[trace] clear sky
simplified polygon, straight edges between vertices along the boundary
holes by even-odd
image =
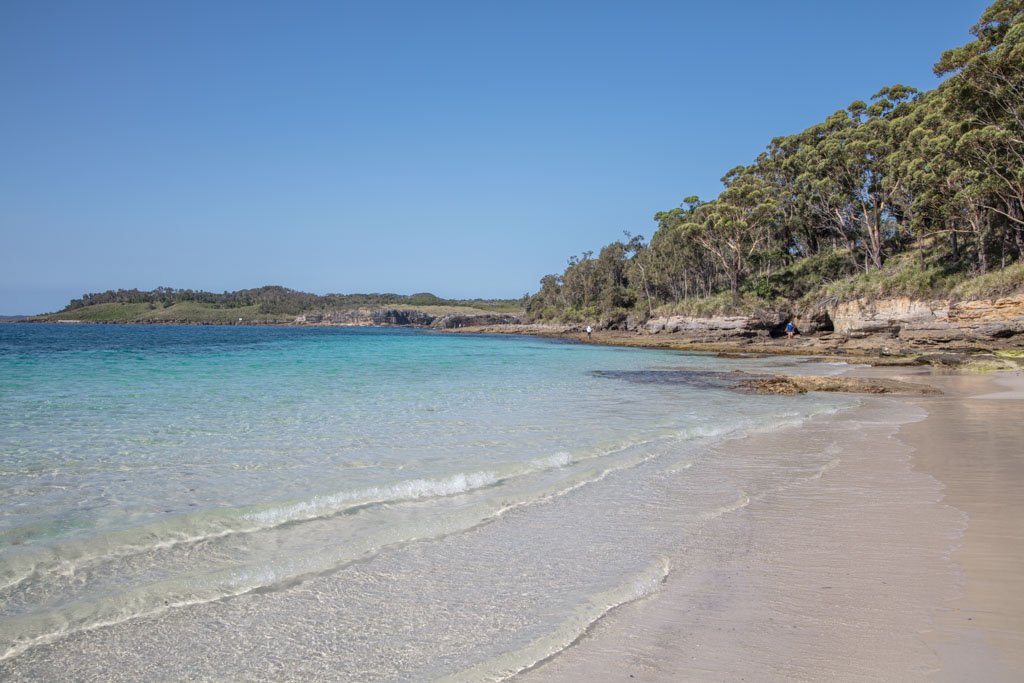
[[[443,297],[516,297],[536,289],[543,274],[563,271],[568,257],[621,238],[624,230],[651,236],[654,212],[671,208],[689,194],[714,197],[728,168],[751,162],[773,136],[798,132],[855,99],[867,99],[882,86],[899,82],[928,90],[937,84],[930,68],[943,50],[969,41],[968,30],[989,3],[976,0],[749,1],[703,2],[510,0],[317,2],[3,0],[0,4],[0,315],[58,310],[84,291],[165,286],[225,291],[274,283],[310,292],[432,292]]]

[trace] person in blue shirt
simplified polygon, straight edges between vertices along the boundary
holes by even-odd
[[[792,321],[788,321],[786,325],[785,330],[788,338],[792,338],[796,332],[796,328]]]

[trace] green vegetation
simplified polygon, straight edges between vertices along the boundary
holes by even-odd
[[[695,317],[706,317],[718,315],[737,314],[748,314],[765,307],[765,301],[757,296],[750,294],[742,295],[738,300],[734,300],[729,292],[719,292],[719,293],[704,297],[693,297],[662,305],[654,309],[654,314],[662,316],[679,315]]]
[[[923,299],[947,297],[952,286],[964,280],[966,273],[949,271],[940,265],[930,264],[922,266],[916,254],[899,254],[892,257],[879,269],[856,274],[845,279],[826,283],[804,295],[801,303],[810,304],[817,300],[848,300],[856,298],[876,299],[888,297],[901,296]]]
[[[266,319],[273,320],[290,320],[293,316],[281,315],[270,315],[263,313],[257,305],[228,308],[214,307],[194,301],[184,301],[164,307],[157,306],[140,315],[140,319],[160,321],[181,321],[218,323],[235,322],[240,318],[246,320]]]
[[[63,311],[46,317],[56,320],[77,320],[85,322],[127,322],[158,321],[162,322],[183,321],[199,323],[220,323],[224,324],[237,322],[239,318],[249,321],[257,320],[276,321],[292,320],[293,316],[282,316],[262,315],[256,306],[225,308],[191,301],[167,305],[146,303],[103,303]]]
[[[139,320],[143,314],[148,312],[148,306],[144,303],[105,303],[71,311],[63,311],[53,315],[52,318],[58,320],[77,320],[93,322],[107,322],[125,320]]]
[[[996,0],[971,30],[974,41],[943,53],[934,73],[949,77],[934,90],[923,93],[901,84],[882,88],[867,102],[857,101],[798,134],[773,139],[753,163],[732,169],[723,178],[724,190],[710,201],[688,196],[679,207],[654,214],[657,227],[649,243],[636,235],[570,259],[564,273],[545,276],[526,308],[531,319],[600,320],[611,326],[631,314],[641,317],[668,312],[698,314],[740,312],[767,307],[800,307],[831,300],[895,295],[970,298],[1024,290],[1024,0]]]
[[[85,294],[79,299],[72,300],[65,309],[46,318],[57,320],[77,320],[87,322],[155,322],[234,323],[240,319],[246,322],[288,322],[301,314],[351,310],[363,308],[374,309],[387,308],[420,310],[435,316],[451,314],[522,313],[526,300],[446,300],[429,293],[421,293],[408,296],[393,294],[330,294],[321,296],[292,290],[277,285],[220,294],[201,291],[163,287],[148,291],[134,289]]]
[[[952,292],[954,297],[962,299],[971,299],[996,296],[1001,296],[1024,290],[1024,263],[1017,263],[1001,270],[986,274],[967,280],[953,287]]]

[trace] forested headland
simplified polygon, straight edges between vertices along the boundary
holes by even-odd
[[[275,323],[290,322],[300,315],[368,309],[415,309],[440,314],[465,313],[521,313],[526,300],[478,299],[456,300],[442,298],[430,293],[403,295],[391,293],[319,295],[272,285],[263,287],[218,293],[199,290],[159,287],[153,290],[122,289],[86,294],[72,301],[62,311],[38,319],[75,320],[86,322],[185,322],[230,323],[238,321]]]
[[[641,320],[658,314],[702,315],[767,309],[801,311],[832,301],[887,296],[970,298],[1024,290],[1024,0],[997,0],[970,30],[974,40],[943,53],[933,69],[944,81],[926,93],[904,85],[883,86],[867,101],[858,100],[800,133],[774,138],[752,163],[732,168],[722,179],[724,190],[715,198],[686,197],[680,206],[654,214],[657,227],[649,241],[627,232],[624,239],[571,258],[564,273],[545,275],[526,309],[533,320],[597,322],[615,328],[632,316]]]

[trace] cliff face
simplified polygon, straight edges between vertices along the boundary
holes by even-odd
[[[430,323],[431,327],[439,329],[453,329],[467,327],[522,324],[521,319],[516,316],[505,314],[477,314],[473,315],[461,314],[455,314],[437,317]]]
[[[943,300],[925,301],[901,297],[871,301],[861,299],[794,314],[788,311],[764,311],[754,315],[697,317],[683,316],[658,317],[642,322],[629,320],[628,328],[642,334],[669,334],[696,342],[744,344],[763,342],[785,337],[785,324],[791,320],[798,326],[800,343],[839,348],[880,349],[893,352],[929,349],[965,351],[975,349],[1024,347],[1024,293],[995,299],[952,302]],[[294,322],[346,326],[404,326],[439,329],[490,328],[500,331],[503,326],[522,325],[517,316],[498,314],[459,314],[437,315],[410,309],[367,309],[330,311],[315,315],[301,316]]]
[[[993,299],[953,302],[943,300],[925,301],[901,297],[871,301],[860,299],[791,315],[787,312],[766,312],[749,316],[717,316],[704,318],[677,316],[654,318],[637,327],[638,331],[650,334],[673,333],[705,342],[757,340],[784,336],[785,323],[792,318],[803,338],[826,338],[835,343],[850,342],[857,346],[924,348],[933,347],[955,349],[1024,347],[1024,293]]]
[[[423,327],[428,326],[435,318],[421,311],[400,309],[358,309],[356,310],[332,311],[324,314],[319,322],[347,326],[418,326]]]
[[[911,300],[907,298],[896,298],[869,302],[858,300],[838,304],[829,310],[836,333],[855,339],[876,335],[883,335],[904,342],[920,346],[1004,342],[1016,340],[1018,344],[1024,341],[1024,297],[1024,293],[1001,298],[960,302]]]
[[[721,316],[701,317],[675,316],[652,318],[642,325],[642,331],[649,333],[669,332],[700,337],[712,337],[716,339],[740,339],[772,336],[774,330],[781,333],[787,320],[784,313],[772,312],[753,316]]]
[[[518,324],[522,321],[514,315],[488,314],[455,314],[436,316],[419,310],[403,309],[355,309],[357,310],[331,311],[322,314],[299,316],[294,322],[298,324],[327,324],[343,326],[394,326],[427,327],[439,329],[446,329],[475,326]]]

